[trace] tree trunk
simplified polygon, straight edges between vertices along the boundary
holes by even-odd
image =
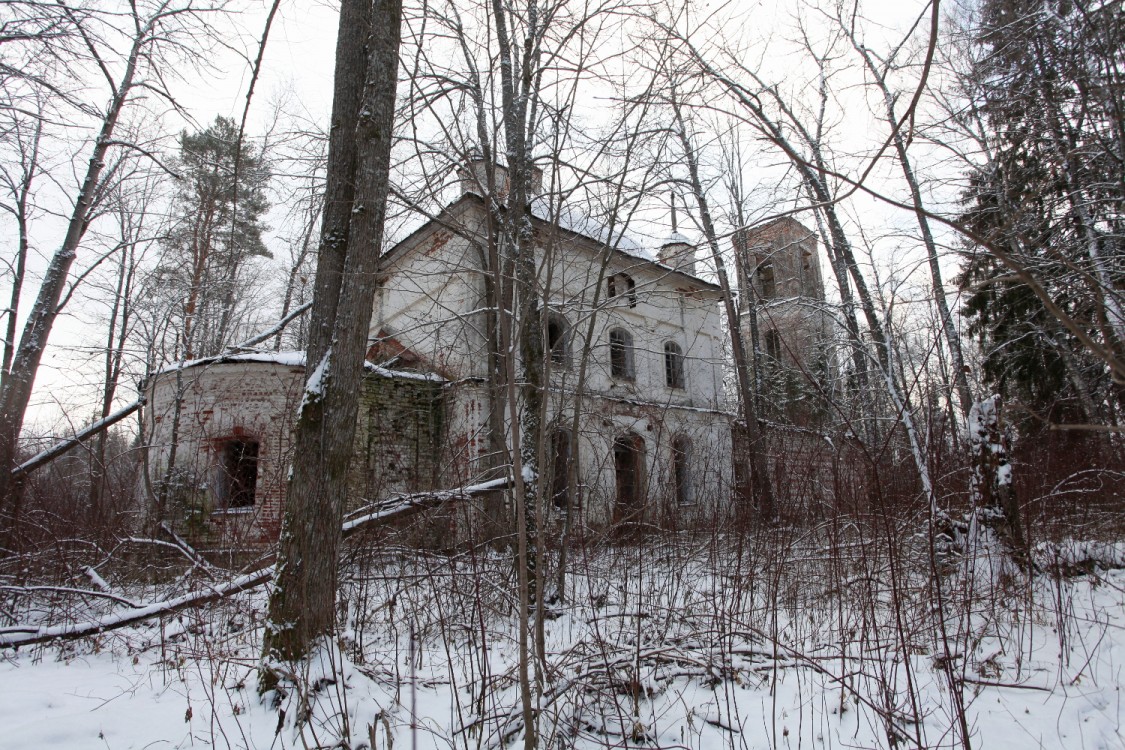
[[[691,183],[691,188],[700,213],[701,222],[716,270],[727,318],[743,416],[745,423],[751,473],[751,485],[753,497],[758,506],[760,522],[770,524],[776,520],[778,511],[768,468],[765,443],[758,420],[755,391],[743,340],[739,313],[735,305],[732,290],[708,203],[701,181],[695,149],[687,133],[679,102],[673,101],[677,130],[676,134],[681,143]]]
[[[295,432],[294,460],[283,519],[277,571],[264,638],[259,692],[278,687],[279,676],[272,663],[297,661],[309,655],[316,641],[334,630],[338,554],[360,390],[384,224],[394,112],[401,19],[401,0],[345,0],[342,6],[337,53],[337,74],[330,156],[324,245],[331,251],[319,262],[330,264],[319,271],[307,367],[310,376]],[[350,183],[354,173],[354,196],[349,208],[340,180]],[[345,146],[344,155],[332,149],[346,138],[336,130],[346,131],[357,143]],[[346,226],[340,219],[343,210],[351,217]],[[362,85],[362,98],[355,94]]]

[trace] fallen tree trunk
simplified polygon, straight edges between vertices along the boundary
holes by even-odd
[[[144,404],[144,399],[140,398],[130,404],[81,430],[72,437],[65,439],[15,467],[11,473],[14,478],[30,472],[51,461],[90,437],[106,429],[139,410]]]
[[[127,610],[84,622],[45,626],[19,625],[0,628],[0,648],[12,648],[58,640],[72,640],[107,632],[155,618],[171,615],[183,610],[207,604],[257,587],[269,581],[274,573],[274,564],[269,564],[224,583],[168,600],[139,606],[133,605]],[[342,535],[346,538],[369,528],[406,517],[426,509],[487,494],[509,488],[512,482],[510,476],[475,485],[460,488],[402,495],[363,507],[350,515],[343,524]],[[104,592],[87,592],[105,597]]]

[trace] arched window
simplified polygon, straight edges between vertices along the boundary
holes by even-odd
[[[666,382],[667,387],[672,388],[681,389],[685,387],[684,368],[684,359],[682,351],[679,345],[674,342],[666,342],[664,345],[664,358]]]
[[[632,277],[625,273],[619,273],[608,276],[607,283],[608,298],[612,299],[620,295],[626,297],[629,307],[634,308],[637,306],[636,284]]]
[[[690,465],[690,459],[691,445],[689,440],[682,436],[678,436],[673,439],[672,448],[672,478],[676,501],[680,504],[691,504],[694,500],[691,480]]]
[[[758,266],[757,273],[759,280],[762,299],[770,299],[776,297],[776,284],[773,264],[769,262],[765,262]]]
[[[570,508],[570,488],[568,471],[571,458],[571,448],[570,433],[564,429],[556,428],[551,435],[551,446],[552,454],[551,467],[552,471],[550,488],[552,501],[557,510],[564,511]]]
[[[254,506],[258,468],[259,442],[248,438],[237,438],[222,442],[220,450],[219,491],[220,499],[227,508],[248,508]]]
[[[615,475],[616,499],[615,517],[618,521],[637,515],[643,505],[644,493],[643,480],[644,458],[644,441],[639,435],[630,432],[617,438],[614,443],[613,452]]]
[[[630,381],[634,379],[634,367],[633,338],[629,332],[621,328],[614,328],[609,333],[610,361],[610,373],[613,378]]]
[[[547,327],[547,349],[552,365],[567,367],[570,361],[569,328],[565,319],[560,315],[552,314],[548,316]]]

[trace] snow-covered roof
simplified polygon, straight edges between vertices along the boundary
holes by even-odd
[[[260,363],[291,367],[305,367],[305,351],[281,351],[279,352],[249,352],[234,354],[225,354],[185,361],[166,367],[153,374],[159,375],[201,366],[240,363]],[[446,382],[446,379],[434,373],[424,373],[395,370],[365,361],[364,368],[366,373],[388,378]]]
[[[661,243],[661,247],[666,247],[670,245],[675,245],[679,244],[686,245],[692,245],[688,238],[678,232],[673,232]]]
[[[532,214],[540,220],[552,223],[557,223],[559,227],[612,247],[629,255],[651,261],[656,260],[651,253],[632,238],[618,229],[611,230],[610,227],[586,214],[565,206],[559,208],[557,213],[545,197],[539,196],[531,202]]]
[[[263,363],[294,367],[303,367],[305,363],[305,353],[301,351],[282,351],[278,352],[249,352],[234,354],[223,354],[209,357],[187,360],[169,365],[156,372],[155,375],[159,375],[200,366],[231,363]]]
[[[564,207],[555,212],[545,197],[538,197],[532,201],[532,215],[536,220],[551,224],[600,244],[611,247],[620,254],[657,267],[665,271],[681,275],[713,289],[718,289],[716,285],[682,269],[678,269],[657,260],[655,253],[644,247],[630,236],[618,230],[611,231],[607,225],[575,209]],[[411,241],[435,223],[436,219],[428,219],[386,251],[385,258],[411,246]],[[444,210],[452,211],[471,197],[474,201],[483,202],[486,198],[473,190],[464,193]]]

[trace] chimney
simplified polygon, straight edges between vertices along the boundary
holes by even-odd
[[[488,187],[487,166],[485,160],[473,154],[466,166],[459,168],[459,173],[461,185],[461,194],[471,193],[482,196],[487,195]],[[494,163],[493,170],[495,182],[496,197],[502,201],[506,198],[510,190],[510,178],[508,168]],[[543,170],[533,165],[529,169],[528,196],[533,197],[541,194],[543,179]]]
[[[459,168],[462,195],[471,193],[481,196],[486,196],[489,191],[487,164],[482,158],[473,155],[467,165]],[[496,197],[502,200],[507,196],[509,186],[508,169],[499,165],[493,165],[493,174],[495,182]]]
[[[658,262],[690,275],[695,275],[696,269],[695,247],[682,235],[674,231],[671,236],[661,245],[657,254]]]
[[[671,213],[672,233],[662,244],[657,254],[658,262],[690,275],[695,275],[696,269],[695,247],[682,235],[678,231],[676,196],[673,192],[670,197],[671,207]]]

